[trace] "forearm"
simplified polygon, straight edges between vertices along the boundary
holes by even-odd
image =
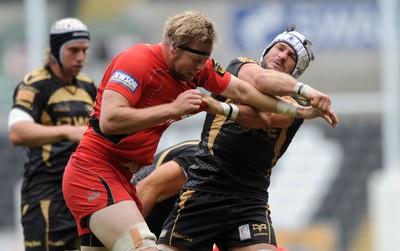
[[[239,113],[235,121],[241,125],[241,126],[253,129],[257,129],[273,127],[280,128],[286,128],[290,126],[295,118],[279,114],[271,113],[261,112],[257,110],[250,106],[244,105],[238,105]]]
[[[151,127],[168,120],[179,116],[170,104],[161,105],[145,108],[117,107],[108,111],[104,110],[101,114],[100,119],[100,128],[104,134],[123,134],[132,133]]]
[[[143,209],[142,213],[145,218],[156,203],[161,201],[174,195],[179,193],[183,185],[186,180],[185,174],[179,164],[175,161],[169,161],[157,167],[150,175],[146,177],[142,180],[137,183],[136,188],[140,199],[143,205]]]
[[[67,126],[47,126],[31,122],[19,122],[12,126],[9,132],[9,138],[13,145],[17,146],[36,147],[40,147],[47,144],[51,144],[67,139],[66,131],[68,130]]]
[[[290,75],[280,72],[274,70],[264,69],[255,64],[245,64],[240,69],[239,73],[239,78],[247,82],[256,87],[260,92],[274,96],[288,96],[299,95],[309,100],[312,106],[324,113],[329,112],[331,103],[329,96],[316,90],[308,85],[301,83]]]
[[[249,83],[243,81],[233,76],[232,75],[231,82],[228,87],[221,94],[221,95],[229,98],[239,103],[248,105],[252,106],[261,111],[265,112],[269,112],[278,113],[294,117],[297,105],[293,104],[274,96],[269,95],[262,93]]]
[[[299,106],[282,98],[280,98],[273,96],[268,95],[261,93],[254,88],[248,88],[247,91],[241,92],[244,93],[241,98],[245,99],[241,103],[253,106],[262,112],[268,112],[277,113],[293,117],[297,116],[296,115],[296,109]]]
[[[296,94],[295,87],[298,82],[295,78],[287,74],[272,70],[265,70],[267,71],[260,72],[254,76],[254,85],[261,93],[268,94],[274,96],[291,96]]]
[[[144,218],[146,218],[155,204],[157,199],[157,192],[153,190],[153,186],[146,185],[142,179],[136,186],[137,193],[142,204],[143,208],[141,212]]]
[[[111,90],[107,90],[103,93],[100,117],[99,119],[102,132],[107,135],[120,134],[127,134],[137,132],[167,121],[171,119],[179,119],[183,116],[199,110],[202,102],[201,97],[201,92],[196,89],[191,89],[180,93],[172,102],[143,108],[137,108],[135,104],[130,104],[128,100],[121,94]]]

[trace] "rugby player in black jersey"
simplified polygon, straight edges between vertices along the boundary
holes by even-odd
[[[13,106],[10,112],[8,121],[9,139],[13,145],[24,147],[26,154],[24,161],[24,174],[21,195],[21,221],[23,229],[25,251],[43,251],[77,250],[79,246],[78,234],[75,221],[73,217],[65,203],[62,192],[62,179],[65,166],[87,127],[87,124],[97,91],[92,79],[80,71],[85,64],[90,41],[88,27],[76,18],[65,18],[55,22],[52,26],[50,32],[50,47],[48,51],[47,60],[43,67],[34,70],[26,74],[15,90],[13,98]]]
[[[239,250],[277,250],[275,237],[268,211],[268,190],[271,169],[286,150],[298,129],[304,120],[278,114],[260,113],[249,107],[233,103],[222,96],[213,96],[218,100],[228,103],[232,110],[231,120],[207,113],[199,148],[195,156],[195,163],[188,172],[189,177],[171,215],[160,234],[159,244],[168,244],[158,246],[162,250],[181,248],[193,250],[210,250],[215,241],[222,251],[235,246]],[[282,96],[286,99],[304,106],[312,105],[316,107],[324,95],[309,86],[299,82],[294,86],[273,86],[273,71],[286,72],[296,78],[300,76],[314,57],[310,48],[311,44],[304,36],[291,28],[276,37],[266,48],[262,55],[260,67],[255,60],[244,58],[237,58],[231,61],[227,70],[261,89],[268,90],[271,94]],[[140,172],[134,176],[139,180],[137,187],[139,195],[142,199],[146,219],[149,225],[155,218],[168,214],[168,206],[163,207],[160,205],[171,200],[162,200],[171,195],[171,187],[167,193],[165,187],[173,183],[173,188],[180,187],[184,176],[177,162],[169,161],[154,170],[152,174],[144,179]],[[335,128],[338,121],[334,111],[326,120]],[[164,201],[157,204],[157,210],[149,212],[156,201]],[[171,175],[173,169],[175,174]]]

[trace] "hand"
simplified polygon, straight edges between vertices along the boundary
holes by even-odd
[[[191,89],[184,92],[179,95],[173,102],[174,109],[176,110],[179,115],[184,115],[189,114],[195,111],[199,110],[200,106],[202,102],[201,96],[201,92],[199,90],[195,89]]]
[[[331,100],[329,96],[314,89],[311,89],[307,94],[306,98],[308,99],[313,107],[321,111],[321,113],[327,113],[330,111],[331,105]]]
[[[302,83],[298,83],[295,88],[295,92],[299,94],[305,98],[310,101],[311,105],[315,108],[319,110],[323,113],[327,113],[330,111],[331,105],[331,100],[329,96],[316,90],[308,85],[306,85]]]
[[[323,113],[319,110],[315,108],[310,106],[306,107],[302,106],[299,106],[296,110],[296,117],[298,117],[306,119],[312,119],[317,117],[321,117],[327,121],[331,126],[335,128],[339,122],[337,114],[331,109],[327,112]]]
[[[65,134],[66,139],[70,141],[75,143],[79,143],[83,136],[83,135],[87,128],[87,126],[78,126],[66,125],[62,127]]]
[[[223,113],[223,108],[219,101],[216,100],[209,95],[205,94],[201,94],[201,99],[203,103],[202,105],[206,106],[205,107],[205,111],[212,114],[217,114],[222,115]]]
[[[337,125],[339,121],[337,114],[331,109],[328,113],[322,114],[322,118],[324,118],[332,127],[336,128]]]

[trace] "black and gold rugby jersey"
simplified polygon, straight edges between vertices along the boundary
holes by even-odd
[[[188,180],[182,189],[191,189],[214,193],[227,194],[234,194],[259,199],[268,200],[268,194],[267,190],[270,184],[271,169],[276,163],[279,158],[283,155],[303,121],[304,120],[297,117],[289,128],[274,128],[254,129],[244,128],[237,123],[226,119],[226,117],[219,115],[207,114],[205,120],[198,150],[195,155],[196,160],[196,164],[190,167]],[[246,58],[236,58],[230,62],[227,70],[237,77],[241,65],[248,63],[257,63],[256,61]],[[302,105],[308,105],[306,100],[297,96],[292,98],[298,103]],[[222,102],[232,102],[224,97],[213,95],[213,97]]]
[[[65,85],[52,71],[50,67],[46,66],[35,70],[27,74],[15,89],[13,100],[13,108],[18,108],[30,114],[36,123],[51,126],[67,124],[72,125],[87,125],[96,95],[97,91],[92,79],[85,74],[81,73],[76,77],[72,85]],[[41,147],[33,148],[23,147],[26,151],[26,156],[24,160],[24,176],[21,195],[22,203],[27,203],[37,201],[43,199],[57,199],[62,200],[62,178],[64,170],[70,156],[77,146],[77,144],[64,140],[56,143],[45,145]]]

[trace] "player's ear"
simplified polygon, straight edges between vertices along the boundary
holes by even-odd
[[[171,43],[169,46],[169,50],[170,54],[177,54],[179,49]]]

